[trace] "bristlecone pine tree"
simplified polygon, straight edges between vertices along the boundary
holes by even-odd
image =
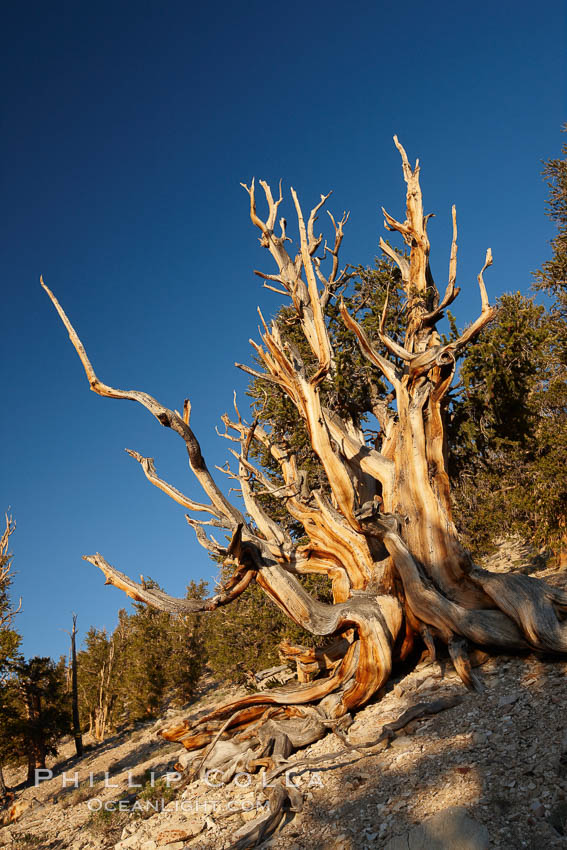
[[[422,640],[433,656],[437,645],[445,645],[460,676],[467,685],[479,684],[471,666],[471,652],[481,647],[567,653],[567,594],[525,575],[492,574],[476,566],[459,541],[452,518],[447,461],[445,414],[457,356],[494,317],[482,276],[492,261],[490,249],[478,278],[481,304],[480,316],[457,338],[444,341],[436,326],[457,295],[457,228],[454,208],[448,283],[441,297],[429,267],[430,248],[419,180],[419,165],[412,167],[396,137],[407,188],[407,218],[400,222],[384,211],[386,229],[402,236],[408,251],[402,255],[381,239],[381,248],[398,267],[405,296],[405,334],[388,334],[385,308],[374,339],[341,304],[342,319],[375,371],[376,385],[384,388],[381,400],[374,398],[371,411],[379,421],[379,438],[369,445],[359,423],[327,407],[322,401],[324,388],[336,373],[337,363],[325,317],[326,308],[349,277],[338,264],[346,217],[332,223],[334,234],[330,245],[314,232],[317,215],[329,197],[324,195],[305,220],[296,192],[291,190],[299,231],[299,251],[289,254],[285,218],[276,225],[282,194],[275,199],[267,183],[260,182],[268,208],[264,218],[257,210],[255,184],[248,187],[251,220],[276,265],[275,273],[259,273],[271,287],[289,297],[311,355],[305,359],[276,324],[264,325],[263,346],[253,344],[265,372],[246,371],[279,387],[297,410],[325,477],[326,486],[311,490],[292,450],[259,421],[225,420],[227,431],[239,444],[237,473],[247,515],[231,504],[212,478],[190,425],[190,403],[186,401],[181,415],[142,391],[117,390],[98,379],[80,340],[56,298],[42,282],[67,329],[85,369],[92,390],[102,396],[137,401],[184,440],[191,468],[209,501],[203,504],[187,497],[159,477],[152,460],[132,452],[149,481],[187,509],[211,517],[204,522],[188,517],[201,545],[233,567],[232,577],[208,600],[177,599],[133,581],[98,554],[85,558],[103,571],[106,580],[136,600],[163,610],[182,614],[211,610],[231,602],[254,581],[291,620],[315,636],[329,638],[325,650],[286,646],[283,654],[318,672],[311,681],[251,695],[219,708],[194,723],[168,729],[163,736],[199,753],[193,773],[215,765],[227,779],[237,770],[267,765],[322,736],[328,727],[369,701],[389,679],[393,664],[407,657],[415,643]],[[252,463],[254,444],[268,451],[281,470],[280,503],[302,531],[300,537],[267,513],[261,492],[274,490],[272,479]],[[331,583],[333,603],[321,602],[308,593],[298,576],[323,574]],[[224,548],[205,534],[206,524],[229,530],[230,544]]]

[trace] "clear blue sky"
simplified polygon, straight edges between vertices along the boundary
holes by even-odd
[[[247,338],[256,334],[256,304],[269,313],[278,309],[278,297],[263,290],[252,268],[271,269],[248,218],[246,195],[238,184],[255,176],[295,187],[306,206],[332,188],[331,210],[352,210],[343,250],[345,261],[372,263],[382,228],[381,204],[396,216],[403,210],[403,183],[392,135],[397,132],[411,158],[420,157],[426,208],[438,214],[430,226],[433,268],[440,285],[447,279],[450,204],[458,204],[462,296],[454,307],[462,325],[478,310],[476,275],[489,246],[496,260],[486,279],[491,296],[530,285],[530,274],[549,254],[550,225],[545,218],[541,160],[559,154],[565,110],[565,22],[562,3],[504,2],[334,2],[243,3],[145,2],[32,2],[3,4],[2,61],[2,324],[1,509],[11,506],[18,528],[12,540],[17,575],[14,592],[23,596],[24,612],[18,619],[27,655],[65,653],[72,610],[83,634],[90,625],[113,627],[126,598],[80,557],[98,551],[125,573],[155,577],[170,592],[180,596],[190,578],[212,578],[216,570],[184,521],[184,511],[147,483],[138,465],[122,451],[128,447],[155,458],[160,474],[197,498],[182,442],[137,405],[99,398],[90,392],[76,354],[38,281],[42,273],[76,325],[100,377],[117,387],[145,389],[173,408],[192,398],[194,426],[211,467],[225,459],[227,444],[213,430],[231,402],[233,387],[243,394],[246,381],[232,363],[251,360]]]

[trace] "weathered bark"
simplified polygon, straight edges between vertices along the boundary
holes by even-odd
[[[478,317],[456,340],[442,342],[435,326],[457,295],[457,227],[454,207],[448,284],[441,298],[429,267],[430,249],[417,165],[413,169],[396,137],[407,188],[405,221],[400,222],[384,211],[386,229],[401,234],[409,252],[408,258],[381,240],[381,248],[399,267],[406,300],[404,345],[387,335],[385,305],[377,340],[372,340],[341,303],[342,318],[387,389],[387,399],[372,402],[381,429],[378,447],[368,445],[361,429],[322,406],[320,386],[337,368],[324,308],[349,277],[339,270],[339,252],[348,215],[337,222],[331,217],[335,238],[318,254],[323,238],[314,231],[317,214],[328,198],[324,195],[305,221],[297,193],[291,190],[298,223],[299,249],[294,257],[287,251],[286,219],[276,222],[282,194],[275,200],[268,184],[261,182],[268,210],[265,220],[258,215],[254,180],[249,188],[250,218],[277,267],[276,274],[257,272],[268,288],[289,297],[316,366],[310,370],[296,349],[284,340],[276,323],[263,322],[262,345],[252,342],[264,372],[241,366],[248,373],[275,383],[295,406],[326,477],[330,494],[310,490],[293,454],[256,421],[245,424],[235,404],[236,420],[223,417],[226,438],[236,444],[237,471],[224,470],[240,484],[246,515],[232,505],[212,478],[190,425],[190,405],[186,400],[182,414],[167,408],[145,392],[117,390],[99,380],[72,325],[51,291],[42,283],[68,331],[94,392],[107,397],[137,401],[184,440],[191,468],[209,501],[197,502],[159,478],[153,460],[132,452],[149,481],[191,512],[209,515],[209,519],[186,518],[203,546],[234,569],[232,577],[210,600],[176,599],[124,576],[99,554],[85,558],[103,571],[106,580],[135,599],[173,613],[208,611],[231,602],[254,580],[286,615],[313,635],[329,637],[329,648],[315,652],[303,647],[282,646],[283,657],[297,659],[301,680],[294,686],[257,693],[220,708],[193,723],[183,723],[162,733],[167,740],[181,741],[193,756],[191,776],[215,765],[227,780],[238,770],[274,766],[296,748],[317,739],[380,691],[397,660],[406,658],[417,640],[423,642],[433,657],[438,643],[444,645],[465,684],[478,687],[468,652],[480,646],[563,653],[567,651],[567,595],[531,578],[488,573],[476,567],[458,539],[451,512],[445,421],[448,394],[458,354],[496,314],[488,299],[483,276],[493,259],[489,249],[478,280],[482,308]],[[265,492],[282,499],[289,514],[300,523],[308,542],[301,546],[267,512],[259,497]],[[310,597],[296,576],[312,573],[328,576],[334,601],[326,605]],[[249,460],[253,442],[267,450],[281,468],[280,486]],[[228,529],[233,537],[227,547],[206,534],[206,526]],[[256,839],[266,835],[266,824],[259,824]]]

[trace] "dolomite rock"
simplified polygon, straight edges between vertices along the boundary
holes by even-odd
[[[472,819],[465,808],[460,806],[454,806],[439,812],[415,827],[404,836],[394,838],[386,845],[385,850],[489,850],[489,834],[487,828]]]

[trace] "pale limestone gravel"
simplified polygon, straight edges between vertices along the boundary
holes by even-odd
[[[304,811],[290,819],[279,833],[262,846],[280,850],[361,850],[384,847],[394,836],[402,836],[416,824],[450,806],[464,806],[471,817],[488,828],[491,846],[506,850],[567,848],[567,840],[551,824],[567,818],[567,769],[558,761],[567,747],[567,662],[560,660],[502,656],[491,660],[478,670],[487,689],[481,694],[467,692],[448,663],[422,664],[406,676],[393,679],[379,699],[357,714],[348,735],[354,744],[374,739],[382,725],[398,717],[410,704],[457,692],[464,700],[459,706],[413,724],[386,749],[377,746],[361,759],[351,752],[340,759],[340,766],[300,775],[296,780],[306,795]],[[191,786],[181,799],[147,820],[131,819],[117,850],[155,850],[167,830],[177,830],[188,837],[163,846],[172,850],[222,850],[230,845],[233,832],[261,812],[265,800],[261,777],[253,776],[249,787],[209,788],[202,782]],[[20,796],[34,803],[15,825],[0,830],[0,848],[19,850],[40,846],[44,850],[109,850],[116,845],[93,836],[85,826],[90,815],[86,801],[64,808],[65,794],[61,792],[61,780],[55,778],[36,789],[29,789]],[[87,754],[80,763],[72,761],[72,744],[67,742],[60,755],[70,761],[57,767],[86,777],[91,769],[98,775],[107,770],[120,789],[103,789],[101,799],[111,799],[126,789],[129,767],[137,778],[148,768],[162,772],[174,763],[178,748],[157,739],[157,723],[134,732],[117,736]],[[234,690],[212,690],[208,681],[198,702],[189,708],[193,715],[241,694]],[[293,757],[291,761],[341,749],[341,742],[332,734]],[[546,579],[566,587],[567,576],[544,570]],[[21,843],[26,834],[41,836],[43,844]],[[8,773],[9,784],[18,778]]]

